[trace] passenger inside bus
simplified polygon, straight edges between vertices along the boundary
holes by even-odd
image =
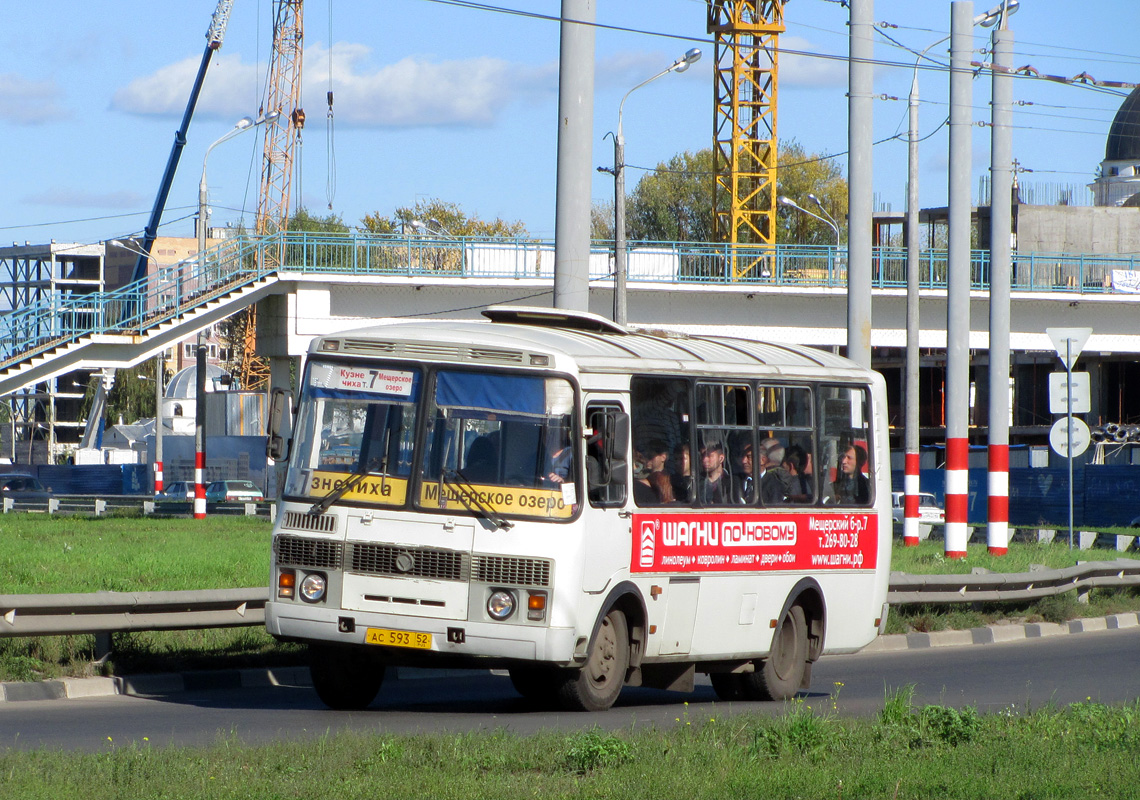
[[[570,430],[565,426],[559,426],[552,429],[548,470],[544,473],[544,482],[557,485],[573,481],[573,451]]]
[[[700,482],[700,501],[706,505],[723,505],[732,503],[734,499],[732,476],[725,467],[726,457],[724,444],[718,437],[701,444],[701,458],[702,474]]]
[[[498,472],[498,440],[491,435],[480,435],[473,440],[468,450],[462,474],[467,480],[476,483],[492,483],[497,482]]]
[[[690,445],[686,442],[678,445],[674,450],[670,477],[674,502],[689,503],[693,500],[693,477],[691,471]]]
[[[746,441],[741,447],[740,470],[737,492],[737,502],[747,505],[754,504],[756,497],[756,482],[754,478],[754,465],[753,446],[751,441]]]
[[[786,500],[792,503],[811,503],[813,497],[811,477],[803,471],[808,460],[806,450],[797,444],[793,444],[786,447],[782,465],[789,475],[791,480]]]
[[[638,467],[635,474],[634,489],[634,500],[640,506],[651,506],[674,502],[674,497],[671,479],[665,469],[668,461],[669,453],[667,445],[662,440],[651,440],[645,445],[643,450],[637,454]]]
[[[869,481],[863,470],[867,462],[867,453],[865,448],[857,444],[840,445],[836,478],[831,487],[831,501],[842,505],[866,505],[870,500],[870,488]]]

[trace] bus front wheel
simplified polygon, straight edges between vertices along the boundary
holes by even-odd
[[[567,710],[600,711],[610,708],[616,700],[622,689],[629,664],[629,639],[627,622],[623,612],[611,609],[603,619],[587,658],[586,664],[579,670],[570,672],[558,688],[557,697],[560,705]]]
[[[377,696],[385,674],[385,666],[374,659],[371,654],[358,647],[350,648],[309,645],[310,673],[314,689],[323,703],[334,710],[359,710],[368,706]]]

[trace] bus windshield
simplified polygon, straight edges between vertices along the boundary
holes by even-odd
[[[418,500],[420,507],[433,509],[479,505],[498,514],[569,518],[576,503],[575,449],[571,423],[574,394],[570,381],[560,378],[521,374],[493,374],[455,370],[441,370],[436,373],[433,390],[425,403],[426,433],[422,478]]]
[[[398,505],[405,504],[412,465],[417,400],[422,379],[420,371],[413,368],[362,367],[336,364],[313,363],[309,368],[305,397],[294,434],[295,445],[285,489],[285,495],[318,499],[335,497],[353,501]]]

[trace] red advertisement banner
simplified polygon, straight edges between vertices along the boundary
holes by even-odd
[[[877,564],[878,523],[875,513],[859,512],[840,513],[829,512],[807,514],[721,513],[637,513],[633,515],[632,572],[680,572],[684,573],[754,571],[874,569]]]

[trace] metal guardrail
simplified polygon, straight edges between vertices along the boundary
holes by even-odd
[[[200,629],[251,626],[264,624],[264,611],[269,589],[265,588],[155,592],[101,592],[77,594],[0,595],[0,637],[109,633],[127,631]]]
[[[887,600],[890,605],[975,603],[982,602],[1020,602],[1036,600],[1076,590],[1081,600],[1094,588],[1140,586],[1140,560],[1119,559],[1111,562],[1088,562],[1057,570],[1037,570],[1021,573],[997,573],[981,571],[967,575],[915,575],[891,572]]]
[[[8,497],[3,498],[0,507],[2,513],[17,512],[59,514],[85,514],[97,516],[118,512],[140,512],[144,514],[189,515],[193,513],[193,501],[156,503],[148,496],[132,496],[128,495],[100,497],[71,495],[62,495],[42,500],[19,500]],[[208,514],[257,516],[274,520],[276,504],[273,500],[256,502],[211,502],[207,504]]]
[[[268,587],[240,589],[131,593],[109,592],[43,595],[0,595],[0,638],[30,636],[76,634],[103,634],[124,631],[197,629],[263,625],[264,609],[269,593]],[[1094,587],[1140,586],[1140,560],[1120,559],[1110,562],[1089,562],[1058,570],[1044,570],[1013,574],[983,573],[964,575],[916,575],[891,572],[887,603],[894,605],[923,603],[942,604],[1027,601],[1075,591],[1086,594]]]

